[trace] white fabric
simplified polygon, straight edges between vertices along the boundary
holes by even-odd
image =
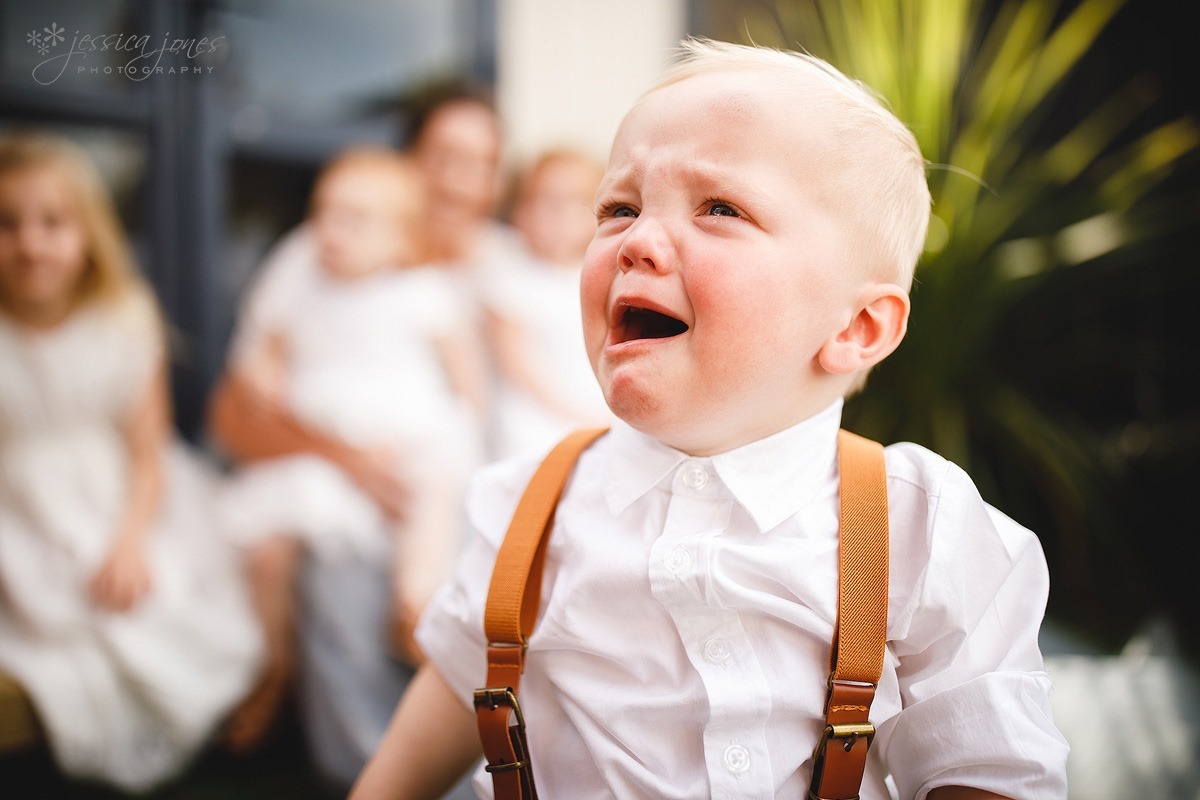
[[[836,433],[840,419],[840,402],[810,420],[769,438],[711,458],[690,458],[620,424],[584,454],[560,503],[549,547],[540,621],[531,639],[522,695],[539,790],[549,797],[804,797],[811,775],[811,753],[821,726],[836,606],[837,530]],[[964,472],[921,447],[903,443],[887,448],[892,557],[887,650],[883,676],[870,714],[878,729],[861,795],[865,799],[923,797],[933,787],[960,783],[1027,800],[1064,798],[1067,745],[1053,725],[1037,635],[1049,584],[1038,539],[984,503]],[[442,590],[419,628],[419,641],[432,662],[467,705],[486,675],[482,615],[496,549],[535,462],[496,464],[481,473],[469,496],[468,515],[478,533],[453,582]],[[477,771],[476,790],[490,798],[491,777]]]
[[[257,671],[261,645],[235,552],[223,542],[212,521],[215,474],[179,443],[164,455],[165,488],[157,520],[147,542],[154,588],[129,614],[99,611],[89,599],[89,584],[109,552],[126,499],[127,451],[118,428],[161,355],[147,309],[126,307],[123,311],[84,309],[50,332],[29,332],[0,316],[0,669],[11,673],[31,696],[59,763],[68,773],[105,780],[130,790],[141,790],[174,774],[203,743],[221,717],[246,693]]]
[[[438,486],[456,494],[479,457],[478,430],[470,411],[451,389],[433,341],[462,326],[461,298],[444,269],[429,267],[391,271],[353,280],[329,278],[306,254],[312,239],[302,231],[285,241],[285,267],[268,273],[246,310],[247,323],[238,336],[234,357],[244,356],[266,333],[277,332],[285,342],[287,382],[284,403],[302,424],[360,449],[390,448],[418,486]],[[388,548],[387,522],[375,503],[336,466],[316,456],[300,455],[259,462],[240,469],[228,486],[223,504],[231,534],[245,544],[283,531],[301,536],[310,547],[332,556],[344,552],[381,558]]]
[[[316,457],[298,457],[290,468],[275,460],[241,467],[228,489],[227,508],[239,529],[252,535],[289,530],[298,520],[317,535],[308,538],[315,545],[300,574],[300,710],[316,767],[325,777],[348,788],[379,743],[411,671],[392,657],[383,639],[392,604],[392,559],[381,557],[384,522],[377,506],[333,464]],[[272,330],[287,330],[304,321],[305,298],[316,296],[321,274],[315,244],[308,226],[301,226],[284,237],[268,254],[240,311],[231,356],[233,363],[255,350]],[[474,326],[474,284],[455,272],[447,272],[456,305],[445,320],[432,319],[435,328],[461,319]],[[441,290],[415,313],[423,320],[433,311],[446,312]],[[358,353],[338,353],[368,369],[370,365]],[[436,453],[423,455],[427,472],[433,458],[442,456],[441,445]],[[425,564],[425,571],[438,578],[435,566]],[[477,451],[479,444],[473,440],[466,450]],[[477,436],[469,427],[457,433]],[[259,486],[257,475],[272,486]]]
[[[526,356],[539,372],[553,381],[553,388],[561,406],[573,410],[570,415],[557,408],[549,408],[525,389],[503,375],[498,377],[493,422],[495,426],[494,444],[497,456],[506,457],[534,449],[547,449],[577,426],[603,424],[612,417],[590,367],[583,338],[580,299],[580,269],[547,263],[527,253],[509,257],[505,268],[492,271],[484,282],[484,304],[495,314],[520,328],[527,351]]]
[[[444,270],[428,267],[391,271],[353,280],[337,280],[320,273],[309,291],[295,304],[282,332],[286,342],[289,381],[287,403],[299,418],[328,434],[359,447],[377,446],[381,441],[427,440],[434,435],[428,426],[456,427],[464,410],[450,387],[433,342],[457,329],[461,320],[459,303]]]
[[[453,277],[464,302],[471,310],[475,315],[486,300],[484,296],[498,275],[502,275],[512,266],[523,247],[520,237],[515,230],[506,224],[489,219],[481,228],[472,251],[459,261],[444,264]]]
[[[311,291],[320,269],[315,241],[308,225],[300,225],[290,231],[272,247],[264,261],[257,271],[239,311],[230,347],[230,362],[235,363],[259,344],[270,332],[284,328],[292,317],[295,304]]]

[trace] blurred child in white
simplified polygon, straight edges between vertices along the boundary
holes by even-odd
[[[276,552],[259,547],[252,562],[264,585],[280,581],[299,565],[297,608],[299,710],[315,764],[324,778],[349,786],[380,738],[412,671],[389,654],[381,633],[391,618],[391,577],[386,564],[348,552],[334,558],[288,550],[283,546]],[[406,478],[393,463],[301,424],[285,409],[269,407],[260,401],[238,367],[239,353],[253,350],[255,342],[293,318],[303,296],[321,282],[321,271],[311,223],[306,222],[285,236],[266,257],[240,309],[231,354],[210,401],[209,431],[226,454],[242,464],[294,453],[315,453],[335,463],[382,508],[403,512]],[[430,262],[442,265],[458,290],[457,315],[466,315],[465,326],[475,333],[478,321],[476,276],[512,236],[491,218],[499,184],[501,133],[497,114],[484,95],[454,90],[430,99],[414,117],[409,138],[411,155],[423,177],[428,202],[420,227]],[[293,611],[284,607],[276,611],[284,617]],[[476,381],[485,380],[482,363]],[[473,351],[484,349],[478,336]]]
[[[31,697],[58,763],[69,774],[108,781],[127,790],[143,790],[178,773],[252,683],[260,656],[260,636],[245,592],[238,553],[217,536],[211,511],[216,476],[173,440],[163,330],[152,293],[137,275],[106,188],[86,156],[73,145],[45,135],[19,134],[0,139],[0,464],[0,667],[14,676]]]
[[[389,149],[353,148],[339,155],[322,171],[314,191],[310,221],[320,268],[311,285],[293,297],[289,314],[235,355],[233,366],[264,406],[280,409],[318,437],[348,446],[402,480],[405,487],[371,493],[333,458],[314,452],[264,459],[240,468],[228,486],[223,505],[232,535],[258,550],[252,562],[276,561],[272,568],[256,570],[256,592],[268,634],[269,661],[257,702],[244,709],[238,739],[254,739],[270,719],[292,672],[296,549],[301,544],[327,560],[345,553],[370,560],[393,559],[390,643],[396,655],[412,665],[421,661],[411,637],[417,616],[450,567],[461,541],[460,502],[468,473],[478,460],[478,418],[482,404],[479,358],[463,333],[459,301],[446,270],[421,265],[420,225],[424,208],[421,177],[407,158]]]
[[[603,166],[582,152],[566,149],[543,152],[526,170],[519,181],[512,219],[524,245],[523,251],[485,277],[484,298],[497,379],[491,444],[499,458],[530,449],[547,449],[575,427],[607,424],[613,418],[587,362],[582,332],[579,296],[582,257],[595,231],[594,196],[603,175]]]

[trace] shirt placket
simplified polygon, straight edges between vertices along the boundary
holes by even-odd
[[[728,527],[734,501],[706,459],[688,459],[680,465],[673,477],[663,532],[650,550],[651,590],[672,618],[689,660],[704,684],[710,711],[704,730],[703,748],[713,798],[773,797],[773,783],[767,747],[765,725],[770,711],[769,688],[737,611],[719,606],[712,559],[716,541]]]

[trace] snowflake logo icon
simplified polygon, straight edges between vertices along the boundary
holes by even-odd
[[[42,43],[41,34],[35,29],[27,34],[27,43],[36,47],[41,46]]]
[[[44,43],[39,43],[37,50],[40,55],[47,55],[49,52],[49,47]]]
[[[51,26],[47,27],[43,29],[46,34],[45,42],[51,46],[55,46],[60,42],[65,41],[64,36],[65,28],[59,28],[56,22],[52,22]]]

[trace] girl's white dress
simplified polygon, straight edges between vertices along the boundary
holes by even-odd
[[[60,767],[70,774],[103,780],[128,790],[143,790],[179,772],[253,683],[261,656],[260,634],[245,589],[238,556],[214,528],[212,511],[216,476],[179,442],[164,453],[165,486],[156,522],[146,541],[154,586],[133,610],[121,614],[100,609],[90,600],[90,583],[106,558],[126,503],[128,462],[120,424],[162,355],[148,303],[128,302],[119,307],[92,305],[77,311],[63,325],[46,332],[27,331],[0,313],[0,669],[12,675],[30,694]]]

